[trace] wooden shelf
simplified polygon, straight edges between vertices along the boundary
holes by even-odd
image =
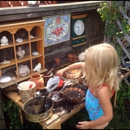
[[[24,62],[30,60],[30,56],[28,55],[27,55],[22,59],[18,59],[17,63],[18,62],[19,63]]]
[[[32,59],[37,59],[35,58],[43,57],[41,56],[43,55],[39,54],[35,56],[32,56]]]
[[[0,46],[0,50],[1,49],[9,48],[14,46],[13,43],[9,43],[9,45],[4,46]]]
[[[15,60],[14,59],[9,61],[11,62],[7,64],[0,64],[0,69],[2,69],[10,66],[15,65]]]
[[[33,72],[34,63],[32,62],[35,62],[35,64],[41,63],[42,65],[42,70],[39,72],[37,73],[42,73],[46,71],[44,57],[44,24],[45,20],[38,20],[36,21],[26,21],[22,22],[22,21],[17,23],[17,22],[9,24],[0,25],[0,36],[6,36],[11,42],[9,40],[9,45],[4,46],[0,46],[0,50],[3,49],[2,51],[3,51],[6,52],[7,56],[10,55],[10,56],[8,57],[12,57],[15,59],[13,59],[7,60],[11,63],[4,64],[0,64],[0,77],[5,76],[9,76],[5,69],[6,68],[11,71],[11,70],[14,71],[14,69],[18,72],[19,65],[23,63],[23,65],[27,65],[30,70],[30,74],[25,76],[26,77],[22,77],[18,74],[19,75],[13,75],[18,78],[16,80],[15,82],[22,82],[20,81],[26,80],[33,74],[37,72]],[[25,51],[25,56],[21,59],[18,58],[17,53],[18,46],[22,46]],[[7,87],[14,84],[13,80],[9,82],[5,83],[1,83],[0,87],[3,88]],[[23,42],[16,42],[17,37],[21,38],[23,36],[21,35],[26,33],[21,33],[23,30],[25,31],[28,36],[25,36],[25,38],[23,38]],[[32,55],[33,48],[32,50],[33,47],[39,54],[35,56]],[[0,61],[6,60],[8,59],[4,59],[4,57],[0,57]],[[36,35],[34,38],[29,37],[33,34]],[[3,32],[7,31],[8,32],[7,35]],[[8,48],[7,52],[6,51],[7,47]],[[10,54],[10,50],[11,52],[11,56]],[[32,43],[35,42],[35,44]],[[33,59],[38,59],[36,60]],[[2,55],[4,56],[4,54]],[[13,69],[11,68],[15,68]],[[16,72],[12,72],[14,73]],[[20,34],[19,32],[20,31]],[[36,32],[33,32],[34,31]],[[28,45],[25,45],[26,44]]]
[[[36,37],[34,38],[33,39],[32,37],[31,42],[34,42],[42,40],[42,38]]]
[[[31,77],[32,73],[31,73],[27,75],[28,76],[18,78],[16,75],[16,79],[15,82],[17,83],[21,82],[25,80],[27,80]],[[0,83],[0,86],[2,89],[10,86],[16,83],[12,82],[14,81],[10,81],[6,83]],[[41,74],[47,71],[47,69],[42,69],[40,72]],[[38,72],[33,72],[33,73],[37,73]]]
[[[14,46],[17,46],[29,43],[29,40],[27,39],[23,39],[23,42],[16,42],[16,45]]]

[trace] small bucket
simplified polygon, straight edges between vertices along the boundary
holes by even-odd
[[[21,98],[21,100],[24,104],[28,99],[35,97],[36,91],[36,83],[35,83],[32,81],[23,81],[25,82],[21,82],[18,86],[19,94]]]

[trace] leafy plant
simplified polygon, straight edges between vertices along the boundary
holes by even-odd
[[[98,9],[97,10],[98,13],[100,14],[102,21],[106,22],[105,26],[104,31],[103,31],[106,36],[110,39],[112,44],[114,44],[115,48],[116,48],[117,52],[119,55],[121,57],[123,53],[121,48],[117,41],[116,42],[116,37],[119,37],[120,38],[124,36],[123,33],[128,33],[130,29],[130,27],[127,22],[127,20],[123,18],[121,13],[119,9],[120,6],[122,8],[125,13],[126,11],[126,10],[123,6],[123,1],[107,1],[102,3],[101,3]],[[118,26],[116,22],[117,18],[119,20],[121,25],[121,30]]]
[[[97,11],[101,16],[102,21],[106,22],[106,25],[104,30],[104,34],[108,36],[108,37],[112,39],[115,35],[116,37],[116,34],[119,30],[118,29],[115,21],[118,17],[120,13],[119,14],[118,3],[120,2],[114,1],[106,1],[108,2],[101,3],[100,6]]]
[[[122,111],[123,115],[123,119],[126,119],[130,117],[130,114],[126,108],[129,107],[130,110],[130,108],[128,104],[130,103],[130,86],[128,86],[124,81],[122,82],[121,82],[120,86],[120,90],[118,91],[117,98],[117,102],[118,108]]]
[[[42,126],[40,124],[33,122],[33,123],[25,119],[24,123],[22,124],[21,124],[19,111],[19,107],[12,101],[8,100],[9,101],[4,100],[2,103],[2,107],[4,112],[5,119],[7,126],[6,124],[6,129],[42,129]]]
[[[16,129],[23,128],[22,124],[21,126],[19,111],[19,107],[16,105],[11,101],[4,101],[2,104],[2,106],[4,113],[7,126],[7,129]]]

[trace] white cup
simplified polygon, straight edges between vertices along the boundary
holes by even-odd
[[[29,99],[33,97],[35,97],[36,91],[36,83],[32,81],[23,81],[25,82],[21,82],[18,86],[19,94],[21,98],[21,101],[24,103]]]

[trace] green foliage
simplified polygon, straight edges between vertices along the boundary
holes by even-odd
[[[117,41],[115,39],[116,36],[120,38],[124,36],[123,32],[124,33],[128,33],[130,29],[130,27],[127,22],[127,20],[122,17],[122,15],[119,10],[119,6],[121,6],[124,12],[127,13],[126,9],[123,6],[123,1],[107,1],[105,2],[100,4],[99,8],[97,10],[98,13],[100,14],[102,21],[106,22],[106,24],[103,33],[104,31],[104,33],[107,37],[111,39],[111,43],[117,46],[114,47],[117,47],[117,52],[119,55],[121,57],[123,53],[121,47],[116,45],[117,43]],[[120,22],[122,30],[121,31],[117,24],[116,22],[117,18]]]
[[[11,101],[5,101],[3,102],[2,103],[2,107],[5,114],[6,112],[6,116],[7,120],[6,118],[7,124],[8,124],[7,129],[16,129],[23,128],[23,126],[21,125],[19,113],[19,107],[16,105]]]
[[[129,87],[125,82],[126,81],[122,81],[120,84],[120,89],[117,94],[117,105],[116,109],[115,107],[113,107],[114,115],[112,120],[108,126],[107,129],[118,129],[116,128],[121,129],[128,129],[130,128],[130,124],[129,120],[130,114],[125,108],[126,108],[126,104],[129,108],[130,111],[129,103],[130,103],[130,85]],[[126,101],[129,101],[129,102],[128,104]]]
[[[123,117],[123,113],[120,109],[116,108],[113,108],[114,114],[113,119],[111,120],[109,124],[105,129],[129,129],[130,128],[130,124],[129,120],[127,120],[123,118],[121,117]]]
[[[125,112],[125,108],[124,110],[125,106],[124,105],[124,101],[129,100],[130,102],[130,86],[128,86],[124,81],[122,82],[121,82],[120,86],[120,90],[118,91],[117,98],[117,104],[120,109],[124,112]],[[128,113],[127,112],[127,114],[128,114]],[[126,114],[126,116],[127,116],[127,115]]]
[[[121,22],[122,28],[124,33],[126,33],[130,30],[130,26],[128,24],[126,19],[123,19]]]
[[[5,99],[2,103],[2,107],[5,115],[6,120],[5,118],[7,126],[6,126],[7,128],[5,129],[42,129],[42,127],[40,124],[33,122],[35,123],[29,122],[29,121],[25,119],[24,123],[22,125],[20,119],[19,109],[18,105],[17,105],[12,101],[5,101]]]
[[[104,20],[104,22],[107,21],[107,23],[105,27],[104,34],[107,35],[110,39],[114,38],[112,37],[117,35],[115,34],[119,31],[118,29],[115,21],[118,17],[120,14],[118,7],[119,2],[115,1],[106,1],[108,2],[101,3],[100,6],[97,11],[100,15],[103,22]]]

